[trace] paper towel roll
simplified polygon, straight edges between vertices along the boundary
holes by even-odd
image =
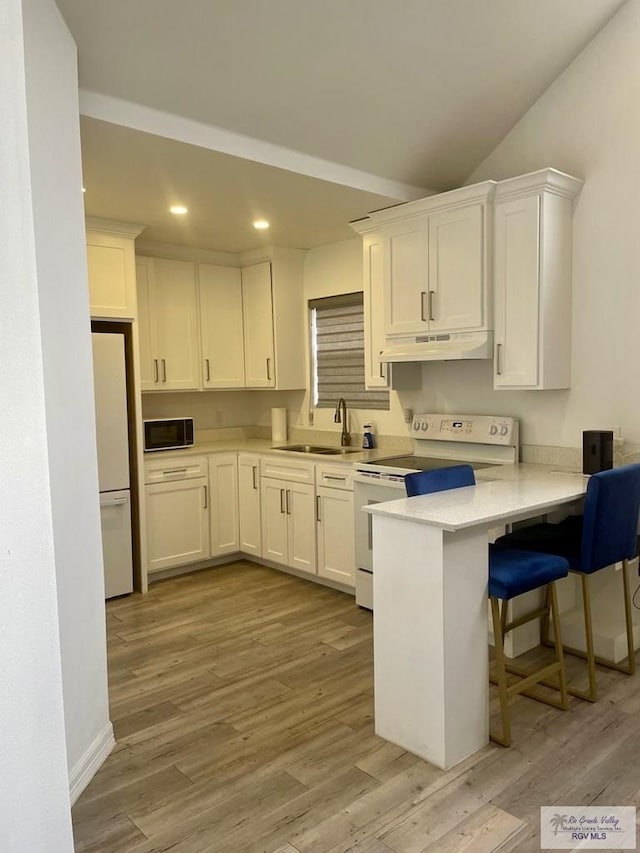
[[[271,411],[272,437],[272,444],[281,444],[287,442],[287,411],[286,406],[282,408],[272,408]]]

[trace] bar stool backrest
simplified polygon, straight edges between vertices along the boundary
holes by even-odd
[[[589,481],[585,499],[581,548],[581,571],[590,573],[623,560],[632,558],[636,555],[638,522],[640,510],[640,462],[604,471],[592,475]]]
[[[472,467],[468,463],[444,468],[435,469],[408,474],[405,478],[405,485],[408,498],[412,497],[452,489],[475,485],[475,475]]]

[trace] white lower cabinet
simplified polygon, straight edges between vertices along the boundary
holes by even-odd
[[[315,491],[314,487],[315,471],[313,464],[284,460],[279,457],[262,458],[261,466],[262,557],[266,559],[315,575],[317,570],[315,526]]]
[[[351,470],[346,467],[333,467],[318,465],[316,473],[317,486],[316,495],[316,515],[318,562],[318,575],[351,587],[355,587],[355,553],[353,484]]]
[[[153,454],[145,462],[147,570],[151,573],[240,552],[350,587],[355,586],[353,474],[349,465],[319,464],[288,459],[284,456],[229,452],[212,454],[207,457]]]
[[[208,500],[208,478],[199,478],[151,484],[146,486],[146,513],[148,572],[152,572],[206,559],[210,556],[210,546]]]
[[[237,457],[235,453],[216,454],[209,458],[209,514],[211,547],[209,556],[216,557],[239,551],[238,490],[238,478]]]
[[[257,455],[240,453],[238,457],[238,500],[239,522],[239,551],[258,557],[262,555],[261,516],[260,481],[260,459]]]
[[[262,556],[277,563],[288,566],[288,549],[286,503],[286,482],[262,477],[261,482],[262,543]]]

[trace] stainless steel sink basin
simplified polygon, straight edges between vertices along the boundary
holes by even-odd
[[[276,447],[271,449],[300,453],[327,455],[340,455],[355,452],[359,452],[360,448],[342,447],[329,447],[325,446],[300,444],[301,445],[292,445]]]

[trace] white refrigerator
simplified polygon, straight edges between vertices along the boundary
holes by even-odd
[[[127,384],[124,335],[117,333],[105,333],[93,332],[92,337],[99,481],[105,588],[106,598],[127,594],[133,591],[133,583],[128,418],[127,409]]]

